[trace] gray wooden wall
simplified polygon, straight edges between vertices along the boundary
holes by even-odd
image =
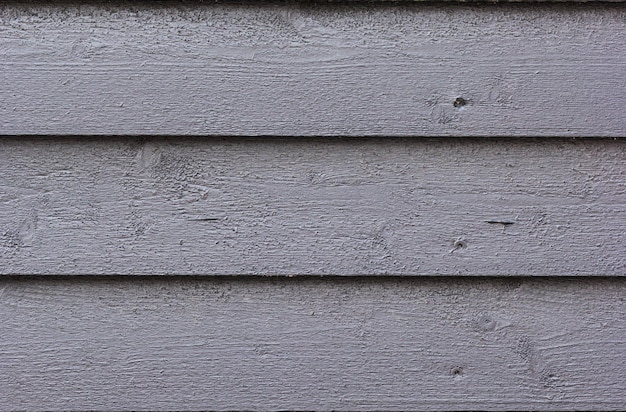
[[[264,2],[2,2],[0,14],[0,410],[626,410],[626,256],[626,8],[622,2],[506,3],[404,2],[280,3]]]

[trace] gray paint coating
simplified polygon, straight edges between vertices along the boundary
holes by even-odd
[[[503,138],[441,139],[233,138],[37,138],[18,137],[0,139],[0,274],[99,274],[300,275],[305,274],[366,275],[626,275],[626,260],[623,250],[626,243],[626,141],[609,139],[519,139]]]
[[[0,134],[264,135],[543,136],[625,136],[626,126],[623,98],[626,94],[626,12],[622,5],[600,4],[482,5],[428,4],[240,4],[122,3],[88,4],[35,2],[0,4]],[[460,97],[468,103],[461,106],[453,104]]]
[[[578,279],[304,278],[102,278],[38,278],[0,279],[0,363],[0,410],[519,410],[626,410],[626,387],[623,370],[626,359],[626,284],[623,279],[583,278]]]
[[[1,277],[0,288],[0,410],[231,410],[235,409],[414,410],[626,410],[624,288],[625,262],[622,252],[626,233],[625,147],[622,140],[406,139],[127,139],[108,136],[101,141],[84,138],[0,138],[0,273],[34,274],[366,274],[604,275],[596,278],[377,278],[150,277]],[[194,134],[567,135],[624,135],[624,10],[618,7],[369,6],[231,5],[53,5],[34,2],[27,6],[4,2],[0,9],[0,133]]]
[[[149,274],[309,274],[579,274],[624,275],[625,153],[623,141],[546,139],[398,140],[251,139],[131,139],[108,137],[101,141],[82,138],[4,138],[0,140],[0,273]],[[0,286],[0,410],[231,410],[235,409],[414,410],[573,410],[625,410],[626,331],[623,278],[414,278],[110,277],[4,277]],[[295,5],[140,6],[59,6],[0,5],[0,133],[361,134],[625,135],[620,98],[623,93],[623,10],[615,8],[483,8],[360,8],[314,9]],[[425,48],[399,59],[424,28],[443,35],[440,56]],[[461,37],[481,36],[496,53],[473,65],[482,49],[476,44],[453,45]],[[201,45],[203,29],[214,20],[229,24],[205,31],[222,44]],[[283,26],[294,31],[284,53],[279,49]],[[249,56],[242,40],[256,41],[262,57]],[[535,63],[524,60],[533,46],[543,48]],[[405,91],[431,96],[412,101],[408,112]],[[458,23],[441,32],[440,16]],[[201,64],[208,57],[220,63],[210,69]],[[352,34],[364,40],[364,46],[350,44]],[[346,29],[331,30],[337,17]],[[511,69],[497,51],[508,53]],[[464,75],[451,75],[450,63]]]

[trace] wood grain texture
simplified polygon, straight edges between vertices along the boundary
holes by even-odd
[[[303,274],[501,275],[626,275],[626,140],[551,138],[537,139],[313,138],[57,138],[51,139],[17,137],[0,139],[0,274],[200,274],[299,275]]]
[[[620,278],[545,279],[329,278],[236,278],[162,278],[139,278],[0,279],[0,327],[0,410],[547,410],[623,410],[626,406],[626,384],[622,376],[626,357],[626,283]]]
[[[626,11],[622,5],[544,5],[304,4],[257,4],[123,3],[86,4],[34,2],[0,4],[0,134],[196,135],[495,136],[625,136],[626,115],[622,105],[626,90]],[[463,106],[453,104],[459,96],[468,103]]]

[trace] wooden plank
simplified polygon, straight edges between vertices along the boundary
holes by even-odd
[[[626,386],[623,376],[626,353],[626,282],[617,278],[542,279],[330,278],[229,278],[135,278],[1,279],[0,323],[0,410],[501,410],[625,410]]]
[[[626,260],[623,250],[626,239],[626,140],[550,138],[538,139],[487,138],[457,139],[215,138],[36,138],[17,137],[0,139],[0,274],[198,274],[299,275],[303,274],[498,275],[626,275]]]
[[[40,134],[210,135],[488,136],[625,136],[626,128],[623,98],[626,94],[626,11],[622,5],[596,4],[489,5],[361,4],[237,4],[125,3],[86,4],[37,2],[0,5],[0,135]]]

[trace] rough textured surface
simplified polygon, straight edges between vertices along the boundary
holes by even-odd
[[[600,139],[470,139],[204,138],[35,138],[18,137],[0,139],[0,274],[298,274],[517,275],[626,275],[626,140]]]
[[[354,5],[312,4],[276,4],[126,3],[84,4],[35,2],[24,4],[11,3],[0,5],[0,134],[77,134],[284,135],[402,135],[625,136],[626,124],[623,98],[626,94],[626,9],[621,5],[482,5],[366,4]]]
[[[0,279],[0,309],[3,320],[0,326],[0,409],[5,410],[508,410],[624,410],[626,406],[626,385],[623,372],[626,359],[626,284],[623,279],[514,279],[356,278],[304,279],[129,278],[13,279]]]
[[[0,135],[42,134],[54,137],[0,137],[0,363],[0,410],[626,410],[626,318],[626,139],[570,139],[563,136],[625,136],[626,10],[622,5],[596,5],[312,4],[257,2],[8,2],[0,3]],[[115,135],[199,135],[203,137],[120,137]],[[311,138],[306,135],[360,136],[356,138]],[[289,275],[295,277],[221,276],[214,275]],[[484,136],[477,138],[436,138],[432,136]],[[97,276],[5,276],[21,274]]]

